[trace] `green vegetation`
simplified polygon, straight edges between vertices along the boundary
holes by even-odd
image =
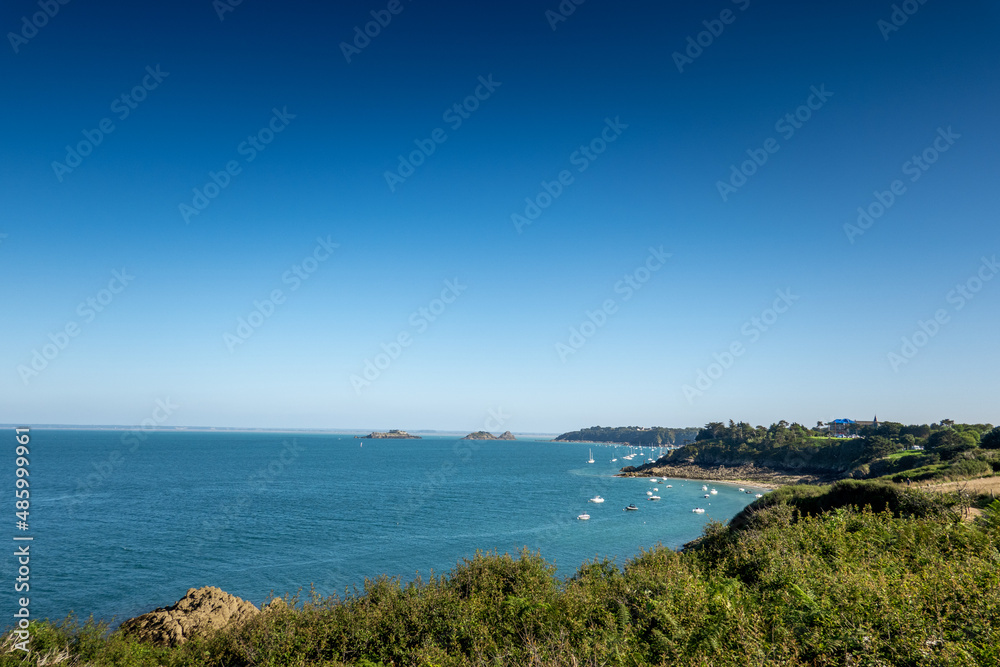
[[[657,547],[628,561],[622,570],[609,561],[587,562],[568,580],[554,578],[552,565],[526,551],[515,558],[484,553],[461,563],[447,576],[405,584],[384,578],[367,582],[364,589],[342,597],[289,599],[289,606],[271,608],[246,624],[172,649],[147,646],[93,622],[32,623],[33,650],[24,660],[20,652],[0,654],[0,665],[84,664],[146,667],[284,665],[364,666],[551,665],[983,665],[1000,663],[1000,501],[993,502],[974,525],[957,520],[958,497],[927,493],[886,483],[848,480],[826,487],[786,487],[759,500],[729,525],[713,524],[683,553]]]
[[[671,428],[659,427],[645,428],[636,426],[622,427],[607,427],[596,426],[562,434],[555,438],[556,441],[581,441],[592,442],[625,443],[638,446],[655,446],[682,445],[693,442],[699,430],[698,428]]]
[[[857,428],[847,437],[832,437],[822,428],[810,429],[800,424],[783,421],[767,427],[732,422],[713,422],[700,429],[693,443],[670,453],[655,464],[645,466],[689,462],[705,466],[738,466],[752,464],[781,472],[841,478],[869,479],[880,478],[901,481],[959,480],[991,475],[1000,470],[1000,429],[988,424],[955,424],[948,419],[938,424],[926,425],[906,425],[891,422]]]

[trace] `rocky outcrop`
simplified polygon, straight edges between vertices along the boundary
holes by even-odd
[[[477,431],[466,436],[461,440],[515,440],[516,438],[512,435],[510,431],[506,431],[499,437],[485,431]]]
[[[362,437],[366,439],[421,439],[420,436],[411,435],[405,431],[393,429],[387,432],[373,432],[366,436]]]
[[[462,438],[462,440],[497,440],[496,436],[495,436],[488,432],[484,431],[476,431]]]
[[[122,632],[143,641],[163,646],[176,646],[196,635],[203,635],[236,624],[242,623],[260,613],[257,607],[249,602],[225,592],[216,587],[204,587],[199,589],[192,588],[174,605],[161,608],[126,621],[119,627]]]
[[[668,464],[662,459],[636,467],[628,466],[621,469],[618,476],[623,477],[666,477],[680,479],[741,482],[749,482],[774,486],[789,484],[813,484],[828,483],[838,478],[834,477],[782,471],[762,466],[757,466],[752,463],[738,466],[718,466],[699,464],[692,461],[678,461]]]

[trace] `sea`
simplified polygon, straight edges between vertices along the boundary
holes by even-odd
[[[478,441],[432,436],[417,440],[374,440],[339,434],[187,431],[156,432],[32,429],[29,448],[30,512],[27,530],[17,530],[11,516],[10,534],[34,539],[13,544],[30,544],[30,592],[0,596],[6,619],[13,619],[19,596],[29,597],[32,618],[61,620],[71,613],[115,624],[176,601],[191,587],[214,586],[260,605],[275,596],[313,589],[323,596],[362,588],[366,579],[386,575],[406,581],[446,573],[479,550],[514,554],[526,548],[547,558],[565,578],[587,560],[609,558],[622,567],[629,558],[657,545],[675,549],[699,536],[709,521],[727,521],[755,498],[732,485],[710,484],[718,493],[705,499],[701,481],[616,477],[629,447],[535,440]],[[0,558],[4,581],[18,577],[16,557]],[[14,489],[13,455],[8,484]],[[654,488],[660,502],[646,500]],[[648,449],[630,463],[640,464]],[[599,494],[605,503],[587,502]],[[639,511],[622,510],[633,502]]]

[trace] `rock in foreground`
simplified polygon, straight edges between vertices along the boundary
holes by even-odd
[[[198,589],[191,588],[175,605],[161,608],[126,621],[120,627],[122,632],[143,641],[163,646],[178,646],[195,635],[222,629],[230,625],[245,622],[260,612],[252,603],[227,593],[216,587],[205,587]]]

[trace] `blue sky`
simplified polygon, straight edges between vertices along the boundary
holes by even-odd
[[[909,15],[877,2],[562,3],[553,2],[470,5],[454,2],[242,3],[223,13],[208,0],[160,4],[71,2],[43,17],[45,3],[16,0],[0,11],[2,84],[5,89],[0,254],[5,322],[0,332],[0,423],[137,424],[153,415],[157,398],[179,405],[164,425],[279,427],[479,429],[499,409],[505,431],[557,432],[594,424],[693,425],[730,418],[760,423],[878,417],[901,421],[996,421],[1000,285],[992,259],[1000,252],[996,194],[998,2],[904,3]],[[342,46],[377,18],[386,23],[352,50]],[[530,224],[514,224],[526,214],[526,198],[546,205]],[[878,212],[882,215],[855,229],[859,207]],[[419,144],[418,167],[398,171]],[[751,175],[731,181],[733,164]]]

